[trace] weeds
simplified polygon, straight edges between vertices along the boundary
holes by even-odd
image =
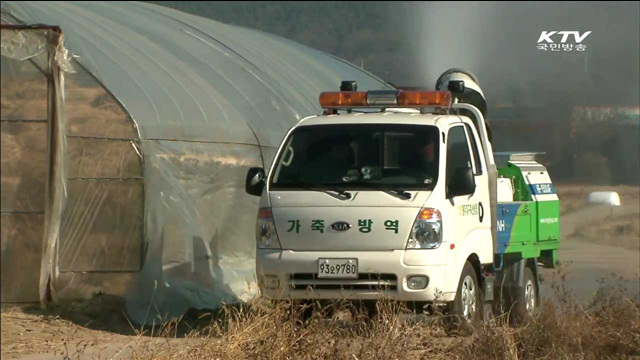
[[[486,322],[470,336],[448,336],[440,317],[417,315],[405,304],[388,300],[378,300],[375,308],[358,303],[343,301],[308,303],[285,301],[274,303],[261,299],[242,305],[228,305],[211,312],[190,313],[175,319],[153,319],[149,326],[130,326],[126,333],[136,335],[107,338],[110,344],[82,335],[87,329],[79,327],[65,335],[58,352],[67,359],[98,358],[169,359],[398,359],[633,359],[640,356],[640,300],[624,296],[625,286],[619,282],[602,279],[600,290],[590,302],[583,304],[564,286],[566,269],[561,268],[554,277],[543,280],[552,283],[552,293],[535,316],[516,327],[510,325],[509,314],[501,315]],[[33,315],[28,313],[2,312],[3,321]],[[42,320],[58,322],[55,310],[50,309]],[[76,316],[79,310],[89,311],[90,306],[72,306]],[[119,331],[123,326],[119,325],[109,331]],[[66,316],[71,310],[65,310],[59,314]],[[102,329],[104,324],[96,324],[95,328]],[[96,322],[101,322],[96,314]],[[93,303],[106,303],[102,300]]]
[[[378,301],[375,317],[366,312],[366,308],[355,306],[347,302],[332,302],[315,305],[315,312],[309,317],[304,317],[309,305],[285,301],[272,306],[256,303],[243,306],[227,306],[213,316],[209,324],[188,334],[189,343],[176,347],[158,345],[167,344],[166,339],[141,345],[135,353],[134,359],[412,359],[624,359],[640,355],[640,302],[620,295],[620,290],[604,287],[587,306],[580,305],[566,289],[560,285],[555,287],[556,297],[564,301],[550,300],[544,301],[538,314],[518,327],[510,326],[507,314],[487,322],[471,336],[446,336],[441,323],[437,321],[416,321],[416,316],[404,304],[386,300]],[[159,334],[169,336],[175,324],[168,324]]]
[[[187,335],[187,338],[195,341],[178,349],[165,346],[163,341],[144,343],[136,354],[136,359],[171,359],[185,356],[189,359],[306,359],[329,358],[370,359],[377,358],[402,359],[419,358],[425,345],[440,346],[435,341],[440,335],[434,326],[412,321],[408,310],[403,304],[387,301],[379,301],[375,317],[366,316],[367,309],[355,306],[348,302],[332,302],[324,304],[307,304],[286,301],[270,306],[258,303],[242,306],[226,306],[212,317],[210,324]],[[167,325],[160,333],[171,334],[173,325]],[[315,308],[311,316],[307,316],[310,305]]]

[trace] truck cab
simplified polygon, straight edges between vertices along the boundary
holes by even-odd
[[[493,274],[499,250],[496,166],[484,126],[478,127],[478,121],[452,110],[458,108],[470,109],[483,125],[482,113],[470,104],[457,104],[450,91],[342,91],[321,94],[320,101],[326,113],[303,119],[287,133],[267,174],[261,168],[252,168],[247,175],[246,192],[261,197],[256,230],[257,245],[256,264],[258,280],[262,294],[273,299],[336,299],[375,300],[383,298],[410,302],[447,304],[461,320],[472,321],[482,316],[483,301],[493,298]]]

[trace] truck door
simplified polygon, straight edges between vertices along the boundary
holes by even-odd
[[[448,229],[455,235],[451,242],[457,242],[455,246],[462,246],[461,242],[467,239],[478,244],[464,244],[465,247],[475,248],[482,263],[492,262],[491,231],[491,217],[488,187],[488,179],[486,175],[486,168],[481,160],[481,154],[477,144],[477,137],[467,124],[453,125],[448,131],[446,174],[448,182],[456,168],[465,167],[472,168],[476,185],[475,192],[471,195],[456,196],[447,203],[451,206],[449,213],[454,220],[453,226]],[[489,241],[489,247],[482,242]]]

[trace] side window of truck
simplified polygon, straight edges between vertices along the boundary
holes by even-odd
[[[465,124],[471,147],[473,153],[473,157],[475,166],[475,170],[474,175],[479,176],[477,175],[482,175],[482,164],[480,158],[478,149],[475,136],[471,128],[468,124]]]
[[[457,126],[450,128],[448,133],[447,154],[447,178],[453,177],[453,172],[458,168],[473,168],[466,134],[463,126]]]

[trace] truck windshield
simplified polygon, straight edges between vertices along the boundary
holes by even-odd
[[[277,161],[270,187],[274,189],[301,189],[309,186],[354,189],[396,188],[407,189],[433,189],[438,179],[439,132],[436,126],[393,124],[333,124],[327,125],[302,126],[294,130],[286,140],[286,144]]]

